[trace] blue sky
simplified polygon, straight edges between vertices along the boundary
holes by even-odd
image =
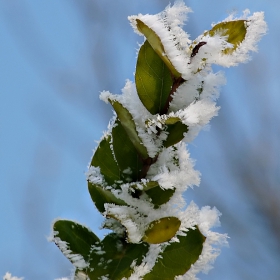
[[[168,1],[98,1],[56,0],[42,1],[28,0],[20,1],[0,1],[0,155],[0,193],[2,200],[0,207],[1,234],[0,243],[0,277],[9,271],[14,275],[28,279],[52,279],[70,275],[71,265],[54,245],[46,240],[53,220],[58,217],[71,219],[87,225],[102,238],[104,233],[98,229],[103,219],[95,208],[88,193],[84,174],[94,149],[112,114],[110,107],[99,100],[99,92],[103,90],[119,93],[127,78],[132,80],[135,67],[137,43],[142,43],[142,38],[135,35],[127,20],[128,15],[140,13],[157,13],[167,5]],[[271,1],[238,1],[186,1],[193,11],[185,28],[194,39],[212,23],[223,19],[232,11],[242,12],[246,7],[253,11],[264,11],[270,32],[259,43],[259,51],[248,64],[224,70],[228,83],[222,90],[219,104],[221,108],[220,115],[212,121],[210,131],[202,132],[190,146],[191,155],[196,161],[196,167],[202,174],[202,185],[186,196],[187,200],[194,199],[197,204],[216,206],[223,212],[221,232],[227,232],[230,236],[230,248],[225,248],[207,278],[203,274],[200,279],[273,279],[279,279],[279,248],[270,230],[269,222],[258,207],[258,201],[249,193],[240,188],[240,179],[236,178],[235,164],[243,163],[246,152],[254,151],[262,162],[269,152],[272,165],[267,171],[262,169],[254,176],[268,177],[267,184],[276,186],[268,191],[275,197],[279,197],[279,133],[279,55],[279,4]],[[258,171],[258,160],[249,162]],[[220,203],[224,211],[214,202]],[[257,147],[260,138],[262,145]]]

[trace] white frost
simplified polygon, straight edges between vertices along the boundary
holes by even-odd
[[[142,263],[138,266],[135,265],[131,267],[135,270],[134,271],[128,279],[131,280],[137,280],[142,279],[143,275],[144,276],[151,271],[157,260],[159,255],[162,251],[163,247],[163,245],[159,244],[151,244],[147,253],[142,262]]]
[[[63,241],[58,237],[54,237],[54,241],[59,248],[65,256],[66,257],[69,259],[76,268],[83,269],[87,267],[88,267],[89,264],[85,262],[84,258],[81,255],[77,254],[72,254],[74,253],[70,250],[67,242]]]
[[[51,230],[51,233],[49,237],[47,238],[49,242],[54,242],[59,248],[65,256],[65,257],[69,259],[76,268],[78,268],[82,269],[88,267],[89,264],[88,264],[80,254],[76,254],[72,252],[70,248],[68,243],[62,240],[57,236],[59,232]],[[54,224],[56,221],[60,219],[55,219],[53,222],[53,224]],[[51,227],[53,230],[53,225]]]
[[[8,272],[4,275],[3,280],[23,280],[24,278],[23,277],[19,278],[11,275],[12,274]]]
[[[188,35],[182,28],[187,18],[187,13],[191,12],[190,8],[185,6],[184,1],[176,1],[173,6],[168,5],[164,11],[158,14],[154,15],[144,15],[140,14],[136,16],[130,16],[129,19],[136,33],[143,35],[138,32],[136,25],[136,19],[140,20],[153,30],[161,39],[166,54],[173,65],[178,71],[178,72],[183,74],[183,78],[185,78],[184,74],[189,72],[189,64],[188,47],[191,42]]]

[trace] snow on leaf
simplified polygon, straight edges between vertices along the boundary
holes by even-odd
[[[174,6],[168,5],[164,11],[158,14],[154,15],[144,15],[140,14],[136,16],[130,16],[129,19],[136,33],[141,34],[138,29],[138,23],[141,22],[146,26],[146,28],[150,33],[155,34],[159,37],[162,45],[163,54],[167,55],[166,56],[166,60],[170,61],[172,66],[176,69],[176,72],[180,73],[184,79],[185,77],[185,73],[189,72],[188,67],[189,57],[186,50],[187,50],[190,43],[189,37],[182,28],[185,22],[187,17],[187,13],[191,12],[190,8],[186,7],[183,1],[176,1]],[[175,77],[179,76],[175,73]],[[147,35],[144,33],[145,37]]]

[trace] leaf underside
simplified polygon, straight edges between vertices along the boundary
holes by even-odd
[[[146,242],[153,244],[157,244],[162,243],[168,241],[173,237],[174,237],[178,230],[181,224],[181,221],[176,217],[165,217],[150,223],[149,228],[145,231],[145,235],[143,239]]]
[[[238,20],[234,21],[222,22],[215,25],[211,30],[207,32],[210,36],[214,36],[216,34],[227,37],[226,41],[231,44],[234,46],[231,48],[227,48],[222,52],[225,54],[229,54],[233,53],[241,42],[245,39],[246,33],[246,28],[245,24],[246,20]]]

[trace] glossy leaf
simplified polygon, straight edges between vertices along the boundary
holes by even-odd
[[[179,121],[180,121],[182,120],[178,117],[170,117],[166,119],[165,122],[166,125],[171,125],[175,124]]]
[[[137,182],[136,184],[130,185],[130,191],[131,195],[135,198],[140,198],[144,191],[155,187],[158,186],[158,182],[151,181],[149,182],[144,183],[142,182]]]
[[[148,228],[145,232],[145,236],[143,237],[143,241],[153,244],[157,244],[162,243],[168,241],[173,237],[174,237],[178,230],[181,224],[181,221],[176,217],[164,217],[164,218],[151,222]]]
[[[146,191],[158,186],[158,182],[156,181],[149,181],[144,184],[142,183],[141,185],[143,186],[143,190]]]
[[[163,189],[158,185],[146,191],[145,192],[151,200],[154,206],[154,208],[158,208],[162,205],[169,201],[175,191],[175,189]]]
[[[184,132],[185,134],[188,130],[188,126],[182,123],[180,119],[175,117],[171,118],[170,118],[164,123],[168,126],[167,127],[168,136],[164,143],[164,145],[166,148],[175,144],[181,141],[184,137]]]
[[[134,121],[131,114],[130,113],[120,102],[113,100],[109,99],[110,102],[117,114],[118,118],[120,121],[129,138],[133,144],[138,153],[141,157],[143,159],[149,158],[148,153],[146,148],[143,144],[142,141],[138,135]]]
[[[148,245],[144,243],[138,244],[134,244],[128,243],[122,238],[115,234],[108,234],[103,240],[103,241],[96,245],[97,251],[94,247],[90,255],[90,266],[92,269],[87,272],[87,276],[88,276],[90,280],[99,280],[102,276],[106,276],[108,280],[109,279],[120,280],[129,277],[133,271],[131,265],[133,261],[138,265],[140,264],[143,258],[148,250]]]
[[[141,46],[139,53],[136,67],[135,80],[136,86],[139,97],[143,104],[147,109],[150,113],[155,114],[160,113],[164,108],[169,96],[173,82],[170,73],[168,69],[161,59],[154,50],[151,46],[148,41],[144,41],[146,42]]]
[[[155,209],[159,208],[161,205],[169,201],[175,191],[175,189],[162,189],[159,185],[157,181],[150,181],[144,184],[142,183],[135,184],[130,187],[134,189],[132,192],[137,194],[136,196],[141,199],[141,195],[144,193],[148,196],[150,200],[153,204]],[[139,188],[139,185],[143,186],[141,187],[143,188]]]
[[[69,256],[77,254],[83,257],[86,263],[89,261],[89,255],[91,250],[91,246],[97,242],[99,242],[99,238],[92,232],[87,228],[75,222],[67,220],[59,220],[54,223],[53,229],[54,233],[54,237],[58,237],[61,241],[66,242],[68,248],[65,248],[55,241],[58,246],[65,255],[67,255],[66,249],[71,251],[68,252],[68,257],[71,262],[75,264],[75,258],[71,258]]]
[[[106,181],[109,185],[113,185],[115,182],[121,179],[120,174],[120,170],[116,161],[115,160],[112,150],[110,146],[111,136],[107,136],[109,137],[103,139],[100,143],[92,159],[91,164],[91,165],[96,167],[100,167],[101,174],[103,175]]]
[[[164,48],[160,39],[156,33],[142,21],[138,19],[136,19],[137,25],[138,30],[144,35],[151,46],[160,58],[165,64],[169,69],[173,75],[173,76],[177,78],[181,76],[181,74],[177,71],[168,58],[165,52]]]
[[[244,39],[246,35],[246,29],[245,24],[246,20],[238,20],[234,21],[222,22],[217,24],[209,31],[205,34],[209,34],[211,36],[215,36],[213,35],[218,34],[222,36],[226,36],[229,37],[225,40],[229,43],[233,45],[233,48],[228,48],[223,51],[223,53],[227,54],[231,54],[238,46]]]
[[[197,260],[202,252],[204,242],[206,238],[201,234],[198,228],[193,230],[191,229],[188,231],[186,236],[177,236],[180,242],[176,242],[172,243],[166,247],[161,256],[157,261],[151,272],[144,276],[143,280],[171,280],[175,279],[175,276],[184,275]]]
[[[139,180],[143,164],[137,151],[135,147],[129,138],[127,134],[120,121],[117,121],[113,129],[112,128],[113,148],[114,154],[117,161],[119,167],[122,172],[122,176],[124,181],[137,181]]]
[[[98,186],[97,184],[93,184],[90,182],[88,182],[88,188],[90,195],[92,199],[95,204],[96,207],[102,214],[105,210],[104,204],[107,203],[113,203],[117,205],[126,205],[126,203],[122,200],[114,196],[112,192],[108,191],[101,187],[103,186]]]
[[[146,191],[158,186],[158,182],[156,181],[150,181],[143,183],[138,182],[137,184],[129,186],[135,190],[137,190]]]

